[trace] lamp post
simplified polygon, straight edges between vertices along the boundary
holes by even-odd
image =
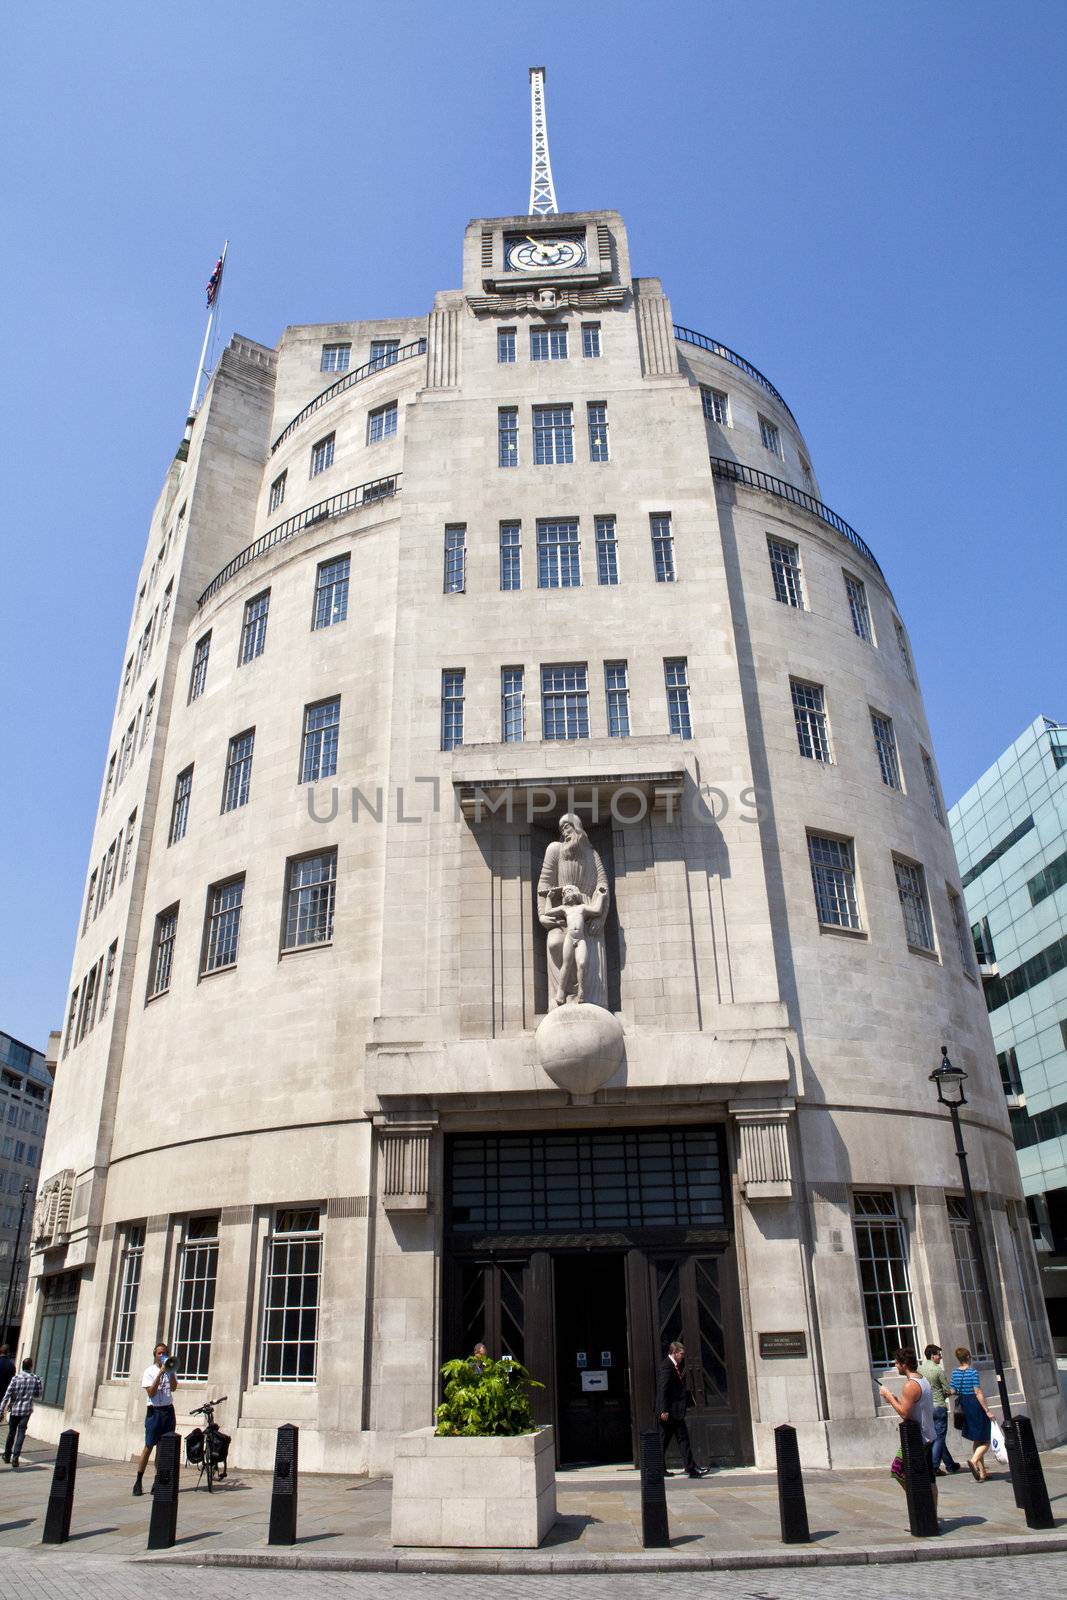
[[[5,1298],[2,1322],[3,1338],[7,1338],[8,1321],[11,1304],[27,1201],[33,1191],[28,1181],[24,1181],[20,1193],[20,1210],[18,1226]]]

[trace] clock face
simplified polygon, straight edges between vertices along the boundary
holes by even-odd
[[[584,235],[578,234],[536,236],[516,235],[505,239],[504,257],[506,269],[528,272],[568,269],[583,265],[586,260]]]

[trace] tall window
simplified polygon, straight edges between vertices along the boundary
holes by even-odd
[[[894,619],[895,634],[902,663],[909,679],[914,685],[915,679],[913,666],[906,634],[903,625],[898,619]]]
[[[254,742],[254,728],[232,737],[229,742],[225,773],[221,812],[225,814],[246,804],[249,797],[250,779]]]
[[[795,608],[804,608],[799,551],[796,545],[768,536],[768,547],[775,597],[779,602]]]
[[[543,666],[541,670],[542,710],[542,730],[544,740],[565,740],[589,738],[589,716],[587,667],[584,663],[573,665]]]
[[[441,704],[441,749],[447,751],[459,747],[463,742],[464,700],[464,689],[465,673],[463,669],[444,669],[442,673]]]
[[[575,519],[537,520],[538,573],[538,588],[572,587],[580,586],[579,522]]]
[[[996,1056],[1001,1078],[1002,1088],[1006,1096],[1021,1096],[1024,1092],[1015,1047],[1010,1047]]]
[[[208,1379],[218,1262],[218,1216],[201,1216],[188,1218],[180,1251],[177,1296],[173,1329],[172,1346],[178,1377],[184,1381],[204,1381]]]
[[[594,462],[607,462],[609,457],[607,403],[598,401],[587,403],[587,413],[590,460]]]
[[[103,975],[100,1002],[100,1014],[102,1018],[106,1012],[110,1001],[114,981],[114,976],[117,959],[117,941],[113,941],[107,952]]]
[[[110,845],[105,855],[101,871],[101,879],[97,907],[97,914],[101,908],[110,899],[114,889],[116,874],[118,842],[117,837]]]
[[[630,731],[628,665],[625,660],[604,663],[608,732],[610,737],[629,737]]]
[[[283,471],[270,485],[268,504],[268,514],[271,514],[283,504],[285,497],[287,471]]]
[[[600,357],[602,353],[601,346],[601,325],[597,322],[582,323],[582,356],[588,359]]]
[[[395,401],[369,412],[367,428],[367,440],[368,444],[396,435],[398,423],[398,405]]]
[[[870,714],[873,737],[882,780],[887,787],[898,790],[902,787],[898,754],[892,720],[872,710]]]
[[[189,702],[193,701],[204,692],[206,681],[211,638],[210,630],[195,645],[190,679]]]
[[[148,743],[155,711],[157,684],[152,684],[147,692],[144,707],[144,718],[140,738],[141,749]]]
[[[340,696],[305,707],[302,741],[300,783],[314,782],[336,775],[338,751],[340,710]]]
[[[313,445],[311,451],[310,477],[313,477],[322,473],[332,465],[334,459],[335,441],[335,433],[331,433]]]
[[[466,525],[447,525],[444,531],[444,593],[461,593],[465,591],[466,566]]]
[[[970,975],[973,971],[973,950],[962,902],[959,895],[947,884],[946,890],[953,921],[953,925],[962,967]]]
[[[396,364],[400,342],[398,338],[372,340],[370,344],[370,367],[375,370]]]
[[[499,364],[514,364],[516,360],[516,329],[511,327],[497,329],[497,359]]]
[[[42,1302],[34,1365],[43,1383],[42,1401],[45,1405],[61,1407],[64,1402],[77,1309],[80,1280],[80,1273],[75,1271],[41,1279]]]
[[[595,520],[595,538],[598,584],[608,586],[617,586],[619,581],[615,516],[597,516]]]
[[[348,370],[350,362],[351,348],[351,343],[331,343],[322,345],[320,363],[320,371],[327,372],[343,372]]]
[[[208,974],[236,964],[239,941],[245,879],[243,875],[226,883],[213,885],[209,888],[206,918],[202,973]]]
[[[778,426],[761,415],[759,415],[759,424],[761,440],[765,448],[776,456],[782,458],[782,450],[780,432]]]
[[[167,585],[164,591],[161,603],[159,622],[159,633],[162,634],[170,611],[173,598],[173,590],[174,580],[172,579]]]
[[[800,754],[806,758],[829,764],[832,760],[823,686],[790,678],[791,695]]]
[[[524,669],[520,667],[503,667],[501,671],[501,717],[503,742],[522,742],[524,738]]]
[[[818,919],[821,925],[859,931],[860,925],[852,840],[808,834],[808,848]]]
[[[518,409],[514,407],[503,407],[498,409],[498,464],[502,467],[512,467],[519,465],[518,442]]]
[[[289,950],[328,943],[332,940],[336,879],[336,848],[315,854],[291,859],[287,864],[286,905],[282,949]]]
[[[702,408],[705,418],[712,421],[721,426],[730,426],[729,398],[726,392],[701,384],[700,391]]]
[[[899,1347],[916,1348],[916,1337],[909,1271],[907,1240],[903,1222],[898,1213],[892,1191],[857,1192],[853,1196],[853,1221],[871,1363],[879,1369],[891,1365],[894,1352]]]
[[[932,809],[937,819],[944,825],[946,821],[938,783],[931,756],[923,749],[920,751],[923,769],[930,796]]]
[[[692,739],[689,689],[687,671],[687,658],[666,658],[664,662],[668,715],[669,732],[685,740]]]
[[[873,642],[873,633],[865,584],[845,571],[843,575],[851,620],[855,634],[862,640],[869,643]]]
[[[178,918],[178,905],[174,905],[156,916],[148,982],[148,999],[166,992],[170,988]]]
[[[919,865],[894,858],[894,869],[908,945],[916,949],[932,953],[935,948],[934,938],[923,868]]]
[[[265,645],[270,597],[269,588],[245,603],[239,657],[239,665],[244,665],[261,655],[264,651]]]
[[[555,406],[533,406],[533,439],[535,464],[564,464],[574,462],[573,437],[573,410],[570,404]]]
[[[318,565],[317,573],[312,626],[313,631],[331,626],[347,619],[350,566],[350,556],[344,555]]]
[[[131,656],[126,662],[120,694],[119,701],[119,707],[121,707],[131,686],[133,678],[133,672],[134,658]]]
[[[124,1231],[118,1270],[115,1323],[110,1374],[111,1379],[124,1379],[129,1378],[144,1251],[145,1229],[143,1224],[128,1225]]]
[[[267,1245],[259,1380],[263,1382],[310,1383],[316,1380],[322,1246],[319,1208],[277,1211]]]
[[[565,326],[554,327],[530,327],[530,353],[532,361],[566,360],[568,355],[568,334]]]
[[[94,870],[90,876],[87,891],[81,931],[84,934],[92,918],[96,901],[98,877],[98,870]]]
[[[80,988],[76,985],[71,995],[64,1033],[63,1054],[65,1057],[73,1042],[80,992]]]
[[[108,762],[101,806],[101,815],[106,808],[115,784],[117,761],[117,753],[112,753]]]
[[[521,524],[517,522],[503,522],[499,528],[500,570],[500,589],[507,591],[519,590],[521,586]]]
[[[123,843],[119,874],[119,883],[123,882],[127,876],[131,862],[137,819],[137,809],[133,810],[127,822]]]
[[[946,1200],[952,1242],[963,1305],[968,1347],[976,1360],[983,1361],[992,1359],[987,1325],[983,1313],[977,1266],[965,1201],[962,1197],[948,1196]]]
[[[191,765],[176,776],[170,825],[168,836],[168,845],[172,845],[185,837],[188,821],[193,773],[194,767]]]

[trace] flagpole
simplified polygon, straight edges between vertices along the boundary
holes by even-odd
[[[210,306],[208,317],[189,406],[183,443],[186,449],[190,440],[196,413],[199,393],[203,377],[208,350],[220,294],[216,294]],[[219,266],[219,284],[221,285],[228,245],[226,240],[221,254]]]

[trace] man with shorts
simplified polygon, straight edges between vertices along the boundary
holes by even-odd
[[[918,1424],[923,1444],[926,1472],[930,1482],[935,1513],[937,1509],[938,1493],[933,1458],[935,1435],[932,1388],[929,1380],[920,1374],[914,1349],[902,1346],[895,1351],[894,1362],[897,1374],[906,1380],[899,1400],[886,1385],[880,1386],[879,1394],[897,1413],[902,1421],[913,1421]],[[904,1482],[903,1475],[897,1471],[898,1462],[903,1466],[899,1451],[891,1470],[903,1488]]]
[[[143,1494],[142,1478],[152,1451],[162,1438],[175,1432],[175,1411],[173,1403],[173,1393],[178,1386],[174,1362],[166,1342],[161,1340],[154,1349],[153,1362],[145,1371],[142,1384],[147,1396],[147,1408],[145,1422],[145,1444],[140,1456],[132,1494],[139,1497]]]

